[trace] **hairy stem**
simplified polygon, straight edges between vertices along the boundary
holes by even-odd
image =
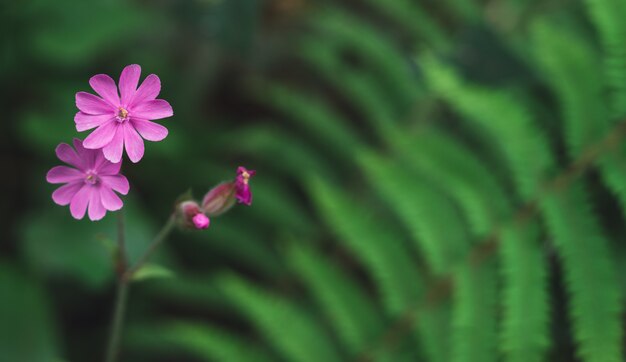
[[[118,238],[118,245],[115,260],[115,267],[118,277],[118,283],[116,300],[112,320],[109,342],[105,357],[105,362],[112,362],[116,360],[119,348],[119,344],[123,322],[128,291],[128,285],[127,280],[123,277],[126,272],[127,266],[127,259],[125,243],[125,226],[123,214],[121,210],[118,214],[117,230]]]
[[[147,250],[143,253],[135,264],[125,272],[122,279],[126,280],[130,280],[133,276],[146,262],[160,244],[166,239],[169,234],[173,229],[175,225],[175,214],[172,214],[169,218],[166,223],[160,231],[153,240]]]
[[[126,306],[130,284],[133,276],[145,263],[154,252],[159,245],[164,241],[173,229],[175,225],[175,215],[172,214],[146,250],[132,267],[128,267],[128,259],[125,246],[125,228],[123,214],[120,212],[118,216],[118,248],[116,258],[116,268],[118,279],[117,293],[111,325],[111,329],[108,346],[105,357],[105,362],[115,362],[117,359],[123,326]]]
[[[119,350],[119,346],[124,318],[126,304],[129,286],[127,280],[120,280],[118,284],[117,293],[113,317],[110,337],[105,360],[107,362],[112,362],[116,361]]]

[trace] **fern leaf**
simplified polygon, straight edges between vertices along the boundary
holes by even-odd
[[[404,244],[402,234],[384,224],[384,220],[374,219],[374,215],[356,201],[351,199],[331,185],[319,179],[314,179],[311,184],[311,189],[321,214],[328,224],[338,237],[361,261],[374,278],[385,307],[392,316],[400,316],[408,309],[414,307],[422,295],[422,279],[409,255],[409,250]],[[446,333],[445,313],[434,313],[423,317],[418,325],[417,340],[421,341],[428,354],[432,356],[440,356],[445,353],[438,338]],[[441,356],[436,361],[442,361]]]
[[[384,225],[381,220],[376,220],[374,214],[356,200],[352,200],[346,193],[327,182],[313,178],[310,188],[318,207],[320,214],[332,230],[351,252],[358,257],[371,273],[377,284],[387,310],[393,315],[400,315],[408,305],[417,300],[422,288],[421,279],[415,267],[403,242],[403,236],[395,230]]]
[[[549,230],[560,257],[569,293],[571,297],[569,312],[576,340],[579,344],[578,354],[585,362],[616,362],[624,360],[622,342],[621,315],[623,311],[620,288],[615,277],[615,266],[607,243],[594,217],[586,198],[582,185],[578,183],[569,189],[546,196],[541,205]]]
[[[425,57],[421,63],[424,68],[425,77],[433,89],[476,127],[487,132],[490,136],[500,147],[506,159],[519,193],[524,200],[529,200],[540,188],[554,164],[548,144],[526,108],[508,93],[465,83],[451,68],[441,64],[431,57]]]
[[[257,96],[285,114],[287,119],[295,122],[314,137],[323,145],[335,151],[335,157],[339,156],[349,161],[354,150],[360,148],[360,141],[356,135],[359,134],[348,126],[346,121],[321,99],[289,88],[281,85],[270,85],[257,92]]]
[[[275,357],[242,336],[236,336],[226,331],[209,325],[180,321],[161,323],[156,326],[147,326],[135,327],[129,330],[127,343],[135,349],[141,349],[155,357],[164,355],[180,358],[182,352],[186,356],[193,356],[203,360],[214,361],[263,362],[275,361]]]
[[[446,197],[438,190],[421,179],[417,173],[410,172],[393,160],[385,159],[373,153],[366,153],[360,157],[359,162],[370,180],[371,186],[380,193],[383,198],[388,201],[389,207],[403,220],[405,225],[411,232],[419,250],[423,251],[430,267],[435,274],[442,274],[450,270],[451,266],[460,261],[467,252],[469,244],[465,223],[452,201]]]
[[[388,102],[397,103],[404,108],[410,107],[421,90],[418,84],[409,60],[396,44],[394,40],[381,31],[359,17],[338,8],[331,8],[312,18],[313,25],[320,30],[328,41],[323,43],[327,46],[332,46],[337,57],[341,58],[346,50],[354,52],[358,55],[359,61],[370,75],[375,74],[378,80],[385,85],[384,92],[389,94]],[[312,45],[302,45],[307,47],[320,42],[316,39],[309,39],[305,41]],[[335,76],[342,75],[335,72]]]
[[[588,70],[600,68],[600,63],[593,49],[583,41],[582,37],[576,34],[570,34],[566,28],[560,29],[546,21],[538,21],[533,24],[533,41],[535,58],[544,77],[558,97],[565,122],[565,138],[568,144],[570,152],[573,157],[581,153],[584,147],[598,141],[608,131],[608,113],[605,107],[602,93],[603,85],[596,73]]]
[[[609,113],[604,104],[603,84],[595,72],[590,72],[589,69],[598,69],[600,65],[593,49],[582,41],[580,37],[570,36],[563,30],[559,30],[545,22],[537,22],[533,27],[534,41],[536,57],[543,71],[559,100],[565,123],[566,138],[568,142],[570,155],[574,158],[581,154],[585,146],[596,143],[609,132]],[[603,180],[611,191],[618,197],[622,210],[626,210],[626,163],[621,155],[625,154],[626,146],[620,145],[616,151],[602,155],[597,161]]]
[[[258,178],[255,182],[254,186],[256,190],[254,198],[255,204],[261,206],[257,208],[251,208],[249,212],[254,215],[256,220],[264,220],[271,225],[276,225],[280,224],[286,230],[305,233],[313,236],[316,232],[315,227],[306,221],[310,218],[310,212],[304,209],[299,201],[290,193],[285,193],[285,190],[288,186],[276,179],[272,180],[265,178]]]
[[[502,229],[500,241],[501,268],[503,276],[503,314],[501,338],[501,349],[504,355],[504,360],[512,362],[539,362],[544,360],[546,351],[549,345],[549,311],[547,265],[541,245],[537,242],[538,232],[537,224],[536,225],[510,226]]]
[[[308,312],[292,302],[264,291],[239,277],[231,275],[222,277],[219,281],[221,289],[225,295],[255,326],[263,338],[288,360],[299,362],[341,361],[342,359],[336,347],[326,332]]]
[[[425,129],[416,137],[408,137],[402,134],[396,134],[396,153],[408,168],[413,169],[436,185],[440,185],[442,191],[449,195],[460,207],[471,228],[472,235],[479,238],[487,236],[501,219],[510,215],[508,197],[493,175],[481,161],[473,153],[451,138],[433,129]]]
[[[383,135],[387,135],[391,132],[398,117],[392,103],[385,100],[386,96],[375,82],[367,73],[357,71],[341,63],[338,52],[324,43],[316,41],[303,43],[300,53],[309,63],[316,68],[318,73],[322,74],[329,83],[333,84],[360,113],[363,118],[368,121],[375,131]]]
[[[620,0],[585,0],[589,15],[596,28],[600,38],[604,52],[604,61],[605,81],[611,92],[612,118],[619,119],[626,115],[626,25],[623,18],[626,13],[626,3]]]
[[[477,266],[461,266],[455,273],[454,280],[455,286],[453,298],[454,308],[453,313],[452,362],[485,362],[496,361],[496,350],[495,346],[496,334],[496,271],[494,263],[490,262]]]
[[[416,322],[420,330],[419,337],[428,361],[437,362],[445,362],[450,361],[450,355],[451,335],[453,330],[452,321],[452,311],[451,302],[443,301],[436,305],[430,306],[425,314],[420,316]]]
[[[386,15],[396,23],[401,24],[413,34],[417,39],[422,39],[432,47],[442,49],[446,49],[451,45],[447,35],[442,31],[440,26],[434,21],[432,16],[425,11],[418,3],[408,0],[396,0],[392,2],[382,2],[375,0],[362,0],[378,12]]]
[[[222,150],[227,149],[233,152],[244,152],[257,157],[283,173],[288,174],[305,179],[307,175],[303,173],[294,173],[293,170],[299,169],[302,164],[306,164],[309,171],[314,174],[321,175],[325,177],[332,174],[329,164],[308,144],[303,142],[292,132],[274,127],[260,126],[254,126],[248,127],[218,138],[219,146],[216,148]],[[232,142],[232,140],[245,140],[245,142]]]
[[[482,16],[481,11],[479,4],[472,0],[448,0],[444,2],[445,6],[455,13],[458,17],[468,22],[475,22],[480,21]]]
[[[375,338],[383,326],[383,317],[361,288],[334,264],[328,261],[319,253],[313,251],[310,247],[306,247],[293,243],[288,250],[288,256],[291,266],[304,282],[319,304],[326,313],[329,321],[338,335],[353,357],[366,347],[367,343]]]

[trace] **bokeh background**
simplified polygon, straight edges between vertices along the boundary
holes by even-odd
[[[124,65],[136,63],[162,79],[161,97],[173,105],[174,117],[161,121],[171,132],[163,142],[146,143],[146,155],[139,164],[124,163],[123,171],[132,185],[124,207],[130,257],[136,259],[171,212],[177,197],[190,189],[198,199],[213,185],[232,178],[239,164],[258,171],[252,182],[254,203],[214,218],[208,231],[176,231],[152,259],[174,275],[133,283],[121,351],[121,361],[593,361],[623,361],[624,328],[626,166],[623,119],[626,114],[626,5],[622,0],[318,0],[31,0],[2,2],[0,6],[1,157],[0,298],[0,362],[97,361],[103,357],[116,287],[110,248],[116,234],[114,213],[99,222],[72,219],[67,208],[54,205],[50,196],[55,187],[44,182],[47,170],[57,164],[55,145],[88,135],[74,131],[74,93],[89,90],[88,77],[103,72],[117,79]]]

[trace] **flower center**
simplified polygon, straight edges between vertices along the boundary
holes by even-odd
[[[122,122],[128,119],[129,113],[125,108],[121,107],[118,108],[117,120],[120,122]]]
[[[250,178],[250,174],[248,172],[244,171],[241,175],[243,179],[243,183],[246,184],[248,184]]]
[[[98,183],[99,179],[97,175],[94,171],[89,171],[86,173],[85,182],[85,183],[89,184],[94,185],[97,183]]]

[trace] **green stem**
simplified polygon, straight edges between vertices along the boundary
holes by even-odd
[[[138,260],[132,267],[128,269],[122,279],[131,280],[133,276],[146,262],[160,244],[166,239],[169,234],[174,228],[176,219],[173,213],[160,231],[156,236],[146,251],[142,254]]]
[[[164,241],[175,226],[175,214],[172,214],[166,223],[153,240],[151,244],[132,267],[128,268],[128,261],[125,247],[124,222],[122,213],[120,211],[118,221],[118,246],[116,266],[118,274],[118,283],[116,301],[114,307],[111,330],[108,347],[106,353],[105,362],[115,362],[117,359],[123,326],[125,312],[128,293],[131,281],[133,276],[145,263],[154,252],[159,245]]]
[[[125,243],[125,226],[123,214],[120,210],[118,214],[118,244],[116,256],[115,265],[118,276],[118,283],[116,300],[112,319],[110,337],[105,359],[106,362],[114,362],[117,358],[118,351],[125,311],[125,307],[128,293],[128,282],[124,277],[127,267],[127,259]]]
[[[122,328],[123,324],[129,285],[127,280],[120,280],[118,285],[111,332],[105,362],[112,362],[116,361],[119,350],[119,344],[121,337]]]

